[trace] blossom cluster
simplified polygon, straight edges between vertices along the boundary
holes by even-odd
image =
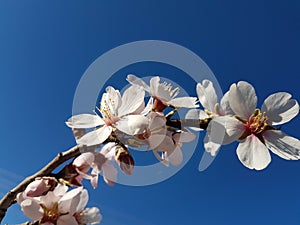
[[[65,124],[72,129],[78,145],[88,147],[89,151],[83,152],[57,174],[55,178],[43,177],[32,182],[25,191],[19,194],[17,200],[25,214],[34,221],[38,220],[43,224],[95,224],[100,223],[102,216],[97,208],[84,209],[88,199],[88,192],[82,188],[82,180],[87,178],[95,189],[98,185],[98,179],[100,172],[108,185],[113,185],[117,180],[118,166],[126,175],[132,175],[134,168],[134,161],[130,149],[143,148],[153,152],[154,156],[166,166],[179,166],[183,161],[182,145],[187,142],[192,142],[196,136],[195,132],[207,131],[204,140],[204,149],[214,157],[222,146],[236,141],[240,143],[236,150],[238,158],[246,168],[260,170],[266,168],[271,161],[271,156],[269,150],[280,157],[287,160],[298,160],[300,156],[300,143],[299,139],[286,135],[278,126],[290,121],[299,113],[299,106],[296,100],[292,99],[290,93],[282,92],[272,94],[265,99],[261,108],[257,108],[257,96],[252,85],[244,81],[232,84],[222,98],[218,99],[213,83],[207,79],[196,85],[197,97],[179,97],[179,88],[174,88],[170,83],[162,82],[158,76],[152,77],[149,84],[134,75],[128,75],[127,80],[130,85],[123,93],[111,86],[107,87],[101,99],[99,107],[92,114],[81,114],[72,116]],[[183,119],[176,118],[176,113],[181,108],[188,108],[188,111]],[[73,190],[67,191],[70,186]]]
[[[32,182],[28,185],[24,192],[19,193],[17,197],[17,201],[20,205],[24,213],[31,219],[35,221],[39,221],[39,224],[52,225],[74,225],[97,224],[103,219],[98,208],[94,207],[90,208],[85,208],[88,201],[88,191],[80,187],[78,187],[69,191],[67,186],[59,183],[54,178],[48,177],[43,177]]]

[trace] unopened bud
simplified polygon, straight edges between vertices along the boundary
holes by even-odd
[[[51,177],[41,177],[43,178],[38,178],[34,181],[29,184],[26,188],[24,192],[26,196],[31,197],[37,197],[45,195],[50,191],[53,191],[57,184],[58,183],[56,179]]]
[[[118,163],[120,168],[124,173],[128,175],[132,175],[134,167],[134,160],[131,155],[129,151],[128,150],[121,147],[117,147],[116,152],[116,159]]]

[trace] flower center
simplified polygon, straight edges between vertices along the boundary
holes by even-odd
[[[245,132],[243,133],[239,139],[239,140],[243,140],[244,139],[248,136],[252,134],[258,137],[263,143],[262,132],[266,131],[264,130],[276,129],[267,123],[268,118],[265,114],[265,112],[262,113],[259,109],[256,109],[254,113],[252,114],[248,120],[245,120],[241,118],[238,116],[236,116],[237,119],[244,123],[245,128]]]
[[[248,121],[246,123],[246,129],[253,134],[258,134],[264,131],[269,126],[267,123],[268,118],[269,117],[265,116],[265,112],[261,113],[259,109],[256,109],[254,113],[255,114],[252,114]]]
[[[101,102],[99,111],[100,111],[104,121],[106,122],[106,125],[110,126],[118,121],[119,119],[118,117],[114,116],[115,112],[115,101],[110,98],[107,100],[105,100]]]
[[[45,222],[56,224],[56,222],[61,215],[61,214],[58,210],[58,205],[56,202],[53,207],[49,209],[47,208],[43,205],[42,204],[43,211],[44,209],[44,214],[42,219],[41,222],[42,223],[47,223]]]

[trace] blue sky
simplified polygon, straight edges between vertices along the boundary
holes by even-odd
[[[2,194],[23,178],[37,171],[58,153],[71,147],[76,143],[71,132],[63,122],[71,116],[73,96],[80,78],[91,63],[102,54],[120,45],[133,41],[154,39],[177,43],[193,51],[205,61],[214,73],[224,91],[234,82],[245,80],[253,84],[259,97],[259,105],[269,94],[279,91],[289,91],[299,102],[300,98],[299,80],[300,24],[300,2],[296,0],[284,1],[249,1],[245,0],[177,1],[102,1],[24,1],[6,0],[0,2],[0,73],[1,125],[0,193]],[[238,160],[235,153],[236,144],[223,147],[212,165],[204,172],[198,172],[198,166],[203,150],[201,136],[198,147],[191,159],[176,175],[161,183],[145,187],[128,187],[120,184],[110,188],[101,181],[98,189],[93,190],[87,182],[90,196],[89,206],[99,206],[104,216],[103,225],[163,225],[167,224],[244,225],[286,224],[295,225],[300,223],[300,200],[297,196],[300,185],[300,162],[285,161],[272,154],[272,162],[267,169],[259,172],[248,170]],[[126,68],[118,72],[125,77],[127,72],[137,73],[161,74],[167,77],[172,73],[181,78],[181,74],[176,69],[153,64],[142,69],[143,65]],[[5,222],[12,224],[20,223],[26,220],[16,206],[9,210]],[[300,116],[282,127],[283,131],[299,138]],[[117,74],[111,82],[117,86],[120,79]]]

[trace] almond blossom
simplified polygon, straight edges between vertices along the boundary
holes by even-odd
[[[23,212],[31,219],[35,221],[39,221],[39,224],[52,225],[79,225],[84,224],[79,221],[84,221],[88,223],[95,224],[100,223],[102,217],[99,210],[95,210],[89,215],[83,212],[88,209],[84,209],[87,203],[88,199],[88,194],[86,190],[81,187],[76,188],[68,192],[66,186],[58,184],[56,188],[52,191],[50,191],[45,195],[37,197],[29,197],[24,195],[24,193],[20,193],[17,197],[17,200],[21,207]]]
[[[232,84],[230,88],[228,98],[230,106],[235,114],[235,120],[231,117],[228,116],[211,121],[224,129],[228,138],[226,143],[228,143],[238,140],[240,143],[237,148],[237,156],[244,166],[250,169],[263,170],[271,161],[271,157],[268,149],[282,158],[288,160],[298,160],[300,157],[300,143],[299,139],[286,135],[282,130],[276,129],[275,125],[281,125],[293,119],[299,112],[299,106],[296,100],[292,99],[290,94],[285,92],[280,92],[273,94],[266,98],[260,110],[256,109],[257,105],[257,97],[254,89],[248,82],[242,81],[236,84]]]
[[[127,81],[133,85],[139,86],[149,93],[155,100],[153,107],[153,110],[158,112],[162,112],[167,106],[170,106],[176,108],[194,108],[198,106],[196,103],[197,99],[194,97],[176,97],[179,93],[179,89],[178,87],[173,89],[172,85],[165,82],[161,83],[160,82],[160,77],[156,76],[150,79],[150,86],[146,84],[143,80],[139,78],[134,75],[131,74],[127,76]]]
[[[102,116],[87,114],[80,114],[72,117],[65,123],[73,129],[92,128],[98,127],[96,129],[82,136],[81,138],[77,139],[77,143],[89,146],[101,144],[106,140],[114,129],[117,129],[129,135],[135,135],[143,132],[148,120],[144,116],[139,114],[144,108],[144,97],[145,93],[143,89],[137,86],[132,86],[125,90],[124,94],[121,96],[120,92],[110,86],[106,88],[106,92],[102,96],[99,110]]]

